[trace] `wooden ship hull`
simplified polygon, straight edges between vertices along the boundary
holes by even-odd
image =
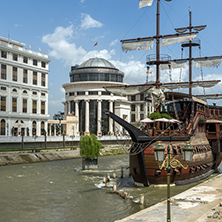
[[[169,145],[171,150],[171,157],[179,161],[183,165],[172,169],[171,173],[170,182],[179,185],[185,184],[197,181],[202,179],[217,171],[217,169],[222,159],[222,154],[221,149],[222,145],[221,132],[201,132],[201,127],[196,126],[196,130],[190,135],[183,136],[177,129],[177,136],[174,131],[168,132],[168,135],[158,136],[149,136],[137,128],[110,112],[107,114],[128,131],[132,139],[132,145],[130,149],[130,173],[135,182],[143,184],[144,186],[148,186],[151,184],[167,184],[167,174],[165,169],[159,169],[159,166],[155,159],[153,147],[157,144],[157,141],[162,141],[162,145],[167,146]],[[186,143],[186,141],[190,141],[190,143],[194,148],[192,161],[187,164],[183,159],[183,153],[182,148]],[[222,121],[212,121],[215,128],[219,129]],[[186,169],[181,166],[187,167]]]
[[[212,87],[220,82],[220,80],[204,81],[193,81],[192,76],[192,67],[209,67],[214,66],[218,67],[222,60],[222,56],[199,57],[195,58],[192,54],[192,47],[200,47],[200,40],[196,38],[197,34],[206,27],[206,25],[196,26],[192,26],[191,11],[189,11],[189,26],[175,29],[176,33],[167,35],[160,35],[160,0],[156,0],[156,33],[154,36],[139,38],[121,40],[123,51],[142,50],[151,50],[155,39],[156,49],[156,55],[151,54],[147,56],[146,64],[148,74],[150,66],[156,66],[156,83],[148,82],[148,77],[146,84],[126,86],[122,88],[118,86],[121,94],[132,95],[137,86],[138,90],[134,95],[145,92],[149,95],[146,101],[152,101],[152,106],[157,113],[163,113],[167,114],[180,122],[180,125],[171,126],[168,121],[168,126],[161,126],[160,122],[149,128],[147,132],[142,131],[120,118],[114,114],[109,112],[108,115],[128,131],[132,139],[132,145],[130,149],[130,172],[135,182],[141,183],[147,186],[150,184],[162,184],[167,182],[167,174],[165,170],[161,170],[158,164],[155,160],[153,147],[156,145],[157,141],[162,141],[162,145],[166,146],[170,146],[171,157],[180,162],[184,167],[172,167],[171,176],[171,183],[182,184],[189,183],[207,176],[216,170],[221,161],[222,155],[222,132],[222,108],[215,105],[210,106],[202,99],[222,99],[222,94],[208,95],[201,95],[193,96],[192,87]],[[181,64],[188,65],[189,69],[189,82],[181,82],[181,77],[179,82],[160,83],[160,69],[168,69],[171,81],[172,81],[171,70],[183,66]],[[189,52],[189,58],[174,59],[164,54],[160,55],[160,41],[161,39],[161,48],[181,41],[181,49],[187,48]],[[188,164],[183,161],[183,153],[182,148],[188,140],[194,148],[193,157]],[[153,0],[140,1],[140,7],[152,6]],[[183,88],[189,88],[189,94],[185,94],[173,92],[174,89],[180,89]],[[113,86],[105,89],[114,94],[118,93],[117,87]]]

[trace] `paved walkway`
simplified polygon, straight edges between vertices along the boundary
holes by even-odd
[[[222,173],[216,176],[178,195],[171,197],[171,221],[174,222],[210,222],[222,221]],[[167,215],[167,208],[166,201],[162,202],[141,211],[137,213],[118,221],[119,222],[161,222],[166,221]]]

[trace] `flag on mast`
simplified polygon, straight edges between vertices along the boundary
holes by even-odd
[[[150,6],[152,6],[153,0],[140,0],[139,5],[139,9],[143,7]]]

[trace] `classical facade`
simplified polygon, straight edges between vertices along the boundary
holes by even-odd
[[[13,40],[0,37],[0,124],[1,122],[0,133],[1,136],[34,136],[34,135],[38,136],[43,135],[47,130],[47,120],[49,119],[48,110],[48,84],[49,62],[51,61],[46,54],[42,54],[39,48],[39,52],[33,52],[30,45],[29,49],[25,49],[25,44]]]
[[[126,85],[123,82],[124,73],[118,70],[113,64],[106,60],[101,58],[91,58],[80,65],[72,66],[69,74],[70,76],[70,82],[63,85],[65,92],[64,112],[65,116],[72,113],[76,116],[77,122],[74,127],[75,136],[92,133],[99,136],[104,135],[110,135],[117,134],[123,131],[123,129],[104,113],[107,111],[111,111],[127,121],[130,122],[130,103],[127,97],[112,94],[106,91],[103,87],[116,85],[117,86]]]

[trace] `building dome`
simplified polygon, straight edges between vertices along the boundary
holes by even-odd
[[[106,60],[102,58],[99,58],[95,57],[97,58],[92,58],[84,62],[80,65],[79,64],[78,68],[82,68],[97,67],[112,68],[116,69],[116,68],[113,64]]]
[[[80,65],[73,66],[71,67],[70,78],[70,82],[74,82],[93,81],[98,81],[119,82],[123,82],[123,79],[124,73],[117,69],[113,64],[106,60],[102,58],[96,58],[91,58],[84,62]]]

